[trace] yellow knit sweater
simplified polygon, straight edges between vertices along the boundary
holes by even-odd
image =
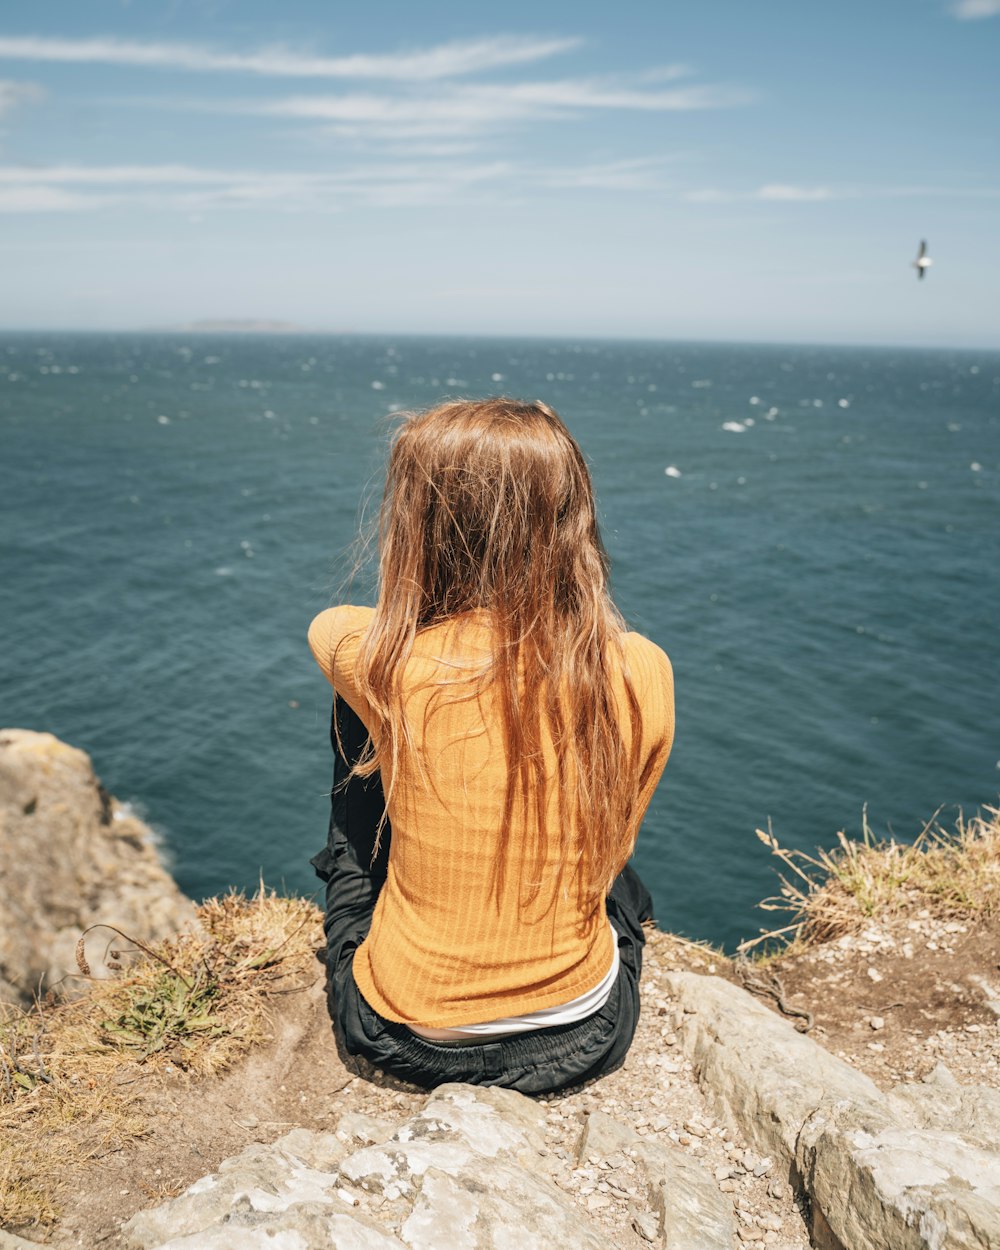
[[[490,661],[491,643],[488,613],[473,612],[419,632],[406,669],[404,687],[407,719],[414,737],[414,750],[401,758],[388,813],[392,830],[387,881],[377,900],[370,934],[354,955],[353,972],[362,996],[383,1017],[401,1023],[443,1028],[485,1022],[567,1003],[597,985],[610,969],[614,951],[604,901],[582,913],[573,882],[555,847],[545,861],[541,886],[530,904],[527,875],[535,854],[518,855],[526,831],[512,828],[505,877],[499,896],[490,886],[506,782],[501,724],[488,690],[469,699],[470,681]],[[656,754],[638,809],[644,813],[666,762],[673,736],[673,686],[670,662],[662,649],[636,633],[624,636],[625,659],[642,709],[643,761]],[[354,675],[359,645],[373,609],[341,605],[318,614],[309,628],[309,646],[332,685],[367,725],[371,723]],[[615,681],[626,744],[629,724],[620,674]],[[557,828],[557,795],[548,795],[547,828]],[[555,760],[551,742],[545,754]]]

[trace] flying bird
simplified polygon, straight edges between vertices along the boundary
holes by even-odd
[[[925,271],[933,264],[933,260],[927,256],[927,244],[925,240],[921,240],[918,255],[915,261],[912,263],[917,272],[918,279],[924,279]]]

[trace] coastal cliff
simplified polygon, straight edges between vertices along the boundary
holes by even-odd
[[[320,915],[313,903],[268,892],[189,903],[159,863],[148,831],[101,789],[85,755],[47,735],[0,730],[0,995],[12,1001],[0,1014],[0,1230],[0,1250],[37,1245],[128,1250],[239,1250],[256,1247],[488,1250],[550,1246],[722,1250],[759,1243],[780,1250],[951,1250],[1000,1246],[1000,991],[997,987],[1000,821],[984,818],[938,849],[952,856],[928,874],[892,872],[905,886],[852,893],[854,876],[874,878],[895,852],[850,866],[811,914],[826,927],[793,943],[781,957],[747,962],[652,928],[648,934],[639,1031],[624,1068],[591,1084],[539,1099],[466,1085],[419,1091],[338,1052],[326,1010]],[[74,991],[67,1000],[24,1004],[38,984]],[[115,947],[95,930],[76,958],[77,937],[95,922],[116,926]]]
[[[0,731],[0,999],[27,1002],[53,988],[63,995],[75,992],[81,984],[74,953],[83,928],[100,923],[115,924],[146,941],[165,937],[194,922],[195,906],[183,896],[157,856],[152,830],[102,788],[85,753],[48,734],[19,729]]]

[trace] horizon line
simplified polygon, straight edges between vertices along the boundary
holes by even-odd
[[[391,338],[623,343],[765,347],[795,347],[990,352],[1000,354],[1000,343],[935,343],[895,340],[861,341],[853,340],[758,338],[690,336],[662,336],[651,334],[548,333],[528,332],[496,332],[336,329],[311,327],[279,322],[273,323],[274,328],[224,328],[227,319],[218,319],[221,327],[213,329],[211,321],[191,329],[182,325],[117,327],[113,326],[90,327],[72,326],[45,327],[0,325],[0,335],[118,335],[231,338]],[[262,318],[263,325],[272,324]]]

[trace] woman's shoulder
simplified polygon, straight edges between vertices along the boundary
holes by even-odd
[[[657,673],[672,680],[672,665],[667,653],[653,641],[643,635],[633,631],[623,633],[621,640],[624,653],[630,667],[635,666],[653,673]]]
[[[674,688],[673,670],[670,659],[664,650],[645,636],[635,632],[626,632],[621,639],[626,672],[641,703],[647,711],[655,715],[657,707],[664,718],[671,719],[673,714]]]
[[[371,621],[374,612],[373,608],[351,605],[339,605],[321,611],[311,622],[308,629],[308,641],[314,657],[328,675],[332,673],[334,661],[342,644],[359,641]]]

